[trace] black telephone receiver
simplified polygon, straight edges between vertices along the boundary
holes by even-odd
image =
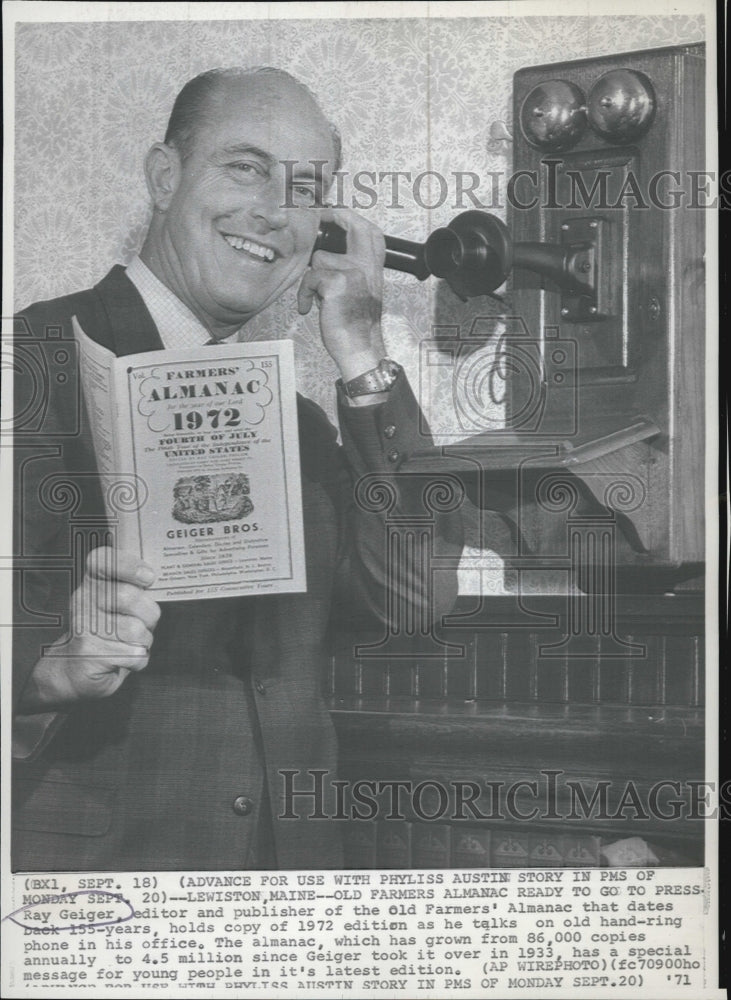
[[[510,240],[507,228],[501,220],[484,212],[468,211],[456,217],[448,227],[435,230],[424,244],[386,235],[385,240],[386,246],[385,267],[411,274],[421,281],[432,275],[445,279],[454,293],[464,301],[473,296],[486,295],[497,298],[492,291],[505,280],[510,266]],[[334,222],[321,222],[313,252],[320,250],[342,254],[347,253],[347,236],[345,231]]]
[[[427,266],[424,257],[424,249],[425,245],[395,237],[385,236],[386,252],[385,267],[413,274],[420,280],[424,280],[432,273]],[[343,254],[347,253],[347,233],[334,222],[322,222],[313,249],[313,254],[319,250],[323,250],[334,253]]]
[[[345,230],[333,222],[321,222],[313,249],[312,254],[319,250],[323,250],[334,253],[343,254],[347,253],[347,236]]]
[[[464,301],[475,296],[485,295],[503,302],[502,298],[494,293],[514,267],[524,268],[548,277],[562,288],[584,295],[595,294],[594,278],[585,276],[586,264],[577,270],[580,253],[586,255],[585,244],[514,243],[506,226],[500,219],[483,211],[469,210],[455,217],[448,226],[434,230],[424,244],[389,236],[385,237],[386,251],[384,267],[412,274],[421,281],[432,275],[445,279],[452,291]],[[343,254],[347,252],[347,236],[345,231],[334,222],[321,222],[313,252],[320,250]]]

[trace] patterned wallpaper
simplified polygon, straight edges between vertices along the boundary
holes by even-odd
[[[126,263],[139,246],[148,221],[148,203],[141,162],[150,143],[162,137],[174,95],[187,79],[210,66],[267,64],[286,68],[311,86],[344,137],[344,165],[351,175],[359,171],[439,171],[450,183],[444,204],[432,210],[418,206],[411,184],[400,182],[399,207],[394,207],[390,182],[375,185],[380,199],[367,214],[388,232],[421,240],[456,214],[456,171],[471,171],[486,179],[491,171],[510,172],[510,149],[490,139],[490,124],[497,119],[510,123],[511,75],[523,65],[703,39],[703,23],[700,17],[564,17],[220,22],[161,22],[22,24],[17,27],[16,184],[16,305],[86,287],[99,279],[114,262]],[[433,278],[422,284],[409,277],[387,272],[386,308],[390,350],[418,382],[418,343],[431,335],[433,324],[460,328],[466,334],[475,316],[498,316],[499,307],[485,299],[463,305]],[[331,411],[330,362],[318,344],[316,315],[303,321],[295,312],[293,291],[256,320],[258,336],[295,338],[304,389]],[[446,371],[441,385],[429,377],[432,398],[424,402],[437,429],[451,430]],[[424,183],[417,194],[425,205],[438,203],[441,192]]]
[[[495,171],[505,179],[511,168],[510,145],[494,140],[489,126],[499,119],[511,130],[512,74],[521,66],[703,40],[705,27],[701,16],[539,17],[367,19],[20,24],[16,36],[15,292],[17,306],[91,285],[115,262],[127,263],[141,243],[150,214],[141,163],[148,146],[162,137],[174,96],[186,79],[211,66],[267,64],[288,69],[311,87],[344,136],[344,167],[352,175],[359,171],[438,171],[448,183],[446,198],[435,184],[423,183],[416,198],[408,181],[395,202],[389,181],[375,185],[380,198],[367,214],[388,233],[421,240],[470,203],[457,204],[455,172],[470,171],[485,179],[484,200],[490,201],[488,176]],[[458,417],[460,384],[449,365],[425,366],[420,345],[439,326],[441,334],[468,336],[473,323],[499,336],[501,306],[485,298],[463,304],[434,278],[422,284],[408,276],[387,272],[385,307],[387,351],[405,366],[439,441],[501,424],[499,397],[486,398],[482,428]],[[304,320],[297,313],[293,290],[254,320],[250,332],[260,338],[290,337],[295,341],[300,387],[332,415],[334,367],[320,345],[315,311]],[[346,201],[355,193],[346,182]],[[481,350],[489,357],[494,340]]]

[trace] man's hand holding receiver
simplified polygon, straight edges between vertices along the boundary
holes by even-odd
[[[342,255],[321,250],[315,252],[298,290],[298,306],[300,314],[308,314],[315,299],[319,305],[321,334],[324,346],[338,366],[344,381],[348,381],[375,367],[385,354],[381,325],[385,240],[379,228],[351,210],[341,209],[323,209],[321,221],[334,222],[347,232],[347,253]],[[361,403],[376,401],[365,396]]]

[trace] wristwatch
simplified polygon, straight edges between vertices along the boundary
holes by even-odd
[[[350,398],[389,390],[397,379],[402,367],[396,362],[388,358],[382,358],[376,367],[346,382],[341,382],[344,394]]]

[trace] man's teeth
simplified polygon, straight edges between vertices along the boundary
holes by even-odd
[[[226,235],[224,238],[233,249],[245,251],[266,261],[273,261],[275,257],[275,253],[272,249],[259,244],[247,239],[234,236]]]

